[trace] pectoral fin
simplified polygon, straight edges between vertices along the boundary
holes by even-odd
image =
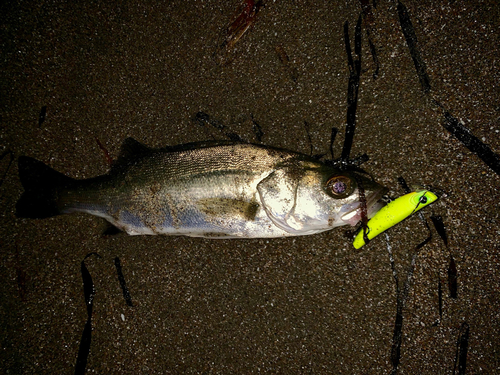
[[[297,228],[293,228],[294,219],[290,223],[288,219],[292,216],[295,207],[298,181],[291,178],[283,168],[274,172],[257,185],[257,189],[259,193],[262,204],[268,216],[277,227],[291,233],[297,232]]]
[[[197,201],[197,205],[199,210],[209,217],[230,219],[236,218],[243,219],[246,221],[253,221],[260,206],[255,202],[248,202],[236,199],[216,198],[205,198]]]

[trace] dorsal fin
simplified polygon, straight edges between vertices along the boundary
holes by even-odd
[[[131,137],[125,139],[122,143],[118,160],[123,159],[128,159],[132,158],[133,159],[138,155],[143,155],[151,152],[152,149],[150,147],[143,144]]]
[[[130,164],[136,161],[142,157],[151,153],[152,149],[145,145],[130,137],[123,141],[120,151],[119,155],[115,163],[113,164],[112,169],[121,168]]]

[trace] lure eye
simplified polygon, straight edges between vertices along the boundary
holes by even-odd
[[[345,198],[352,194],[354,190],[354,185],[352,179],[346,176],[340,175],[338,176],[334,176],[329,179],[326,184],[326,189],[329,195],[335,198]]]

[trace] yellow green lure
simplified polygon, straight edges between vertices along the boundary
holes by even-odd
[[[366,231],[368,239],[372,239],[386,230],[390,228],[424,207],[432,203],[439,198],[429,190],[421,189],[402,196],[392,201],[382,208],[368,221]],[[363,228],[361,228],[354,240],[353,244],[356,249],[358,249],[365,245],[365,241],[363,237]]]

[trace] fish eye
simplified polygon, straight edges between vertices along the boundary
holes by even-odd
[[[334,198],[345,198],[352,194],[354,190],[354,184],[352,179],[346,176],[338,175],[339,176],[334,176],[328,179],[326,186],[327,193]]]

